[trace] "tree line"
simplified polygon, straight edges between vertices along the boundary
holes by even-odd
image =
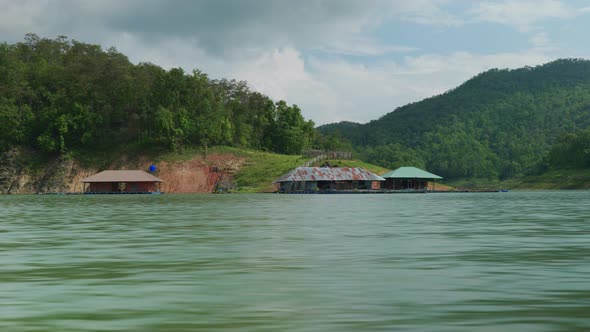
[[[401,107],[377,120],[364,124],[345,123],[322,126],[318,130],[324,134],[337,135],[352,144],[363,159],[390,168],[412,165],[422,167],[448,178],[495,178],[504,179],[537,173],[549,167],[581,165],[587,149],[584,133],[570,134],[590,127],[590,61],[578,59],[563,59],[539,66],[510,70],[493,69],[478,75],[458,87],[443,94]]]
[[[551,148],[546,160],[546,167],[554,169],[581,169],[590,168],[590,129],[583,129],[570,133],[566,133],[559,137],[555,144]]]
[[[123,144],[138,144],[175,149],[184,145],[203,146],[223,145],[292,154],[297,154],[313,145],[316,138],[313,121],[304,119],[299,107],[282,101],[275,102],[266,95],[250,90],[246,82],[225,79],[215,80],[198,70],[188,73],[179,68],[167,70],[150,63],[133,64],[113,47],[105,51],[98,45],[82,43],[62,36],[55,39],[42,38],[34,34],[27,34],[23,42],[0,44],[0,152],[15,146],[30,146],[48,154],[64,154],[74,151],[91,151],[95,149],[104,149]]]

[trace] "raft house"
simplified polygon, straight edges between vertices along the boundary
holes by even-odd
[[[140,170],[106,170],[81,180],[84,185],[84,194],[160,194],[160,184],[165,181],[155,176]]]
[[[408,191],[417,190],[427,191],[431,190],[435,190],[435,181],[443,178],[439,176],[415,167],[401,167],[380,176],[386,179],[382,188],[388,190],[404,190]],[[432,182],[432,186],[428,185]]]
[[[385,181],[384,178],[362,168],[336,167],[298,167],[273,182],[274,184],[278,184],[280,193],[365,193],[378,192],[381,188],[381,182]]]

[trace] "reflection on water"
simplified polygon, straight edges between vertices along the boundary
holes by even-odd
[[[586,206],[590,192],[514,192],[483,194],[360,195],[206,195],[120,196],[0,196],[0,331],[478,331],[589,331],[590,323],[590,213]]]

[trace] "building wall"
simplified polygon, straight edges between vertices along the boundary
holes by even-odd
[[[115,183],[90,183],[87,189],[87,192],[113,192],[116,190]]]
[[[428,187],[429,182],[425,179],[399,179],[387,178],[384,184],[384,189],[402,190],[411,189],[422,190]]]
[[[87,192],[98,192],[102,193],[111,192],[153,192],[157,191],[157,183],[153,182],[140,182],[120,183],[112,182],[110,183],[90,183],[88,186]]]
[[[131,192],[153,192],[157,190],[157,186],[156,183],[150,182],[138,182],[134,183],[127,183],[126,186],[126,191]]]
[[[340,190],[350,190],[361,189],[366,190],[371,189],[376,190],[380,189],[380,181],[309,181],[305,182],[302,181],[298,182],[282,182],[280,185],[280,192],[312,192],[317,191]]]

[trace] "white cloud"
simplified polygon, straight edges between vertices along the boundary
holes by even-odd
[[[26,32],[38,32],[49,38],[63,34],[87,43],[99,43],[105,47],[115,46],[134,62],[152,62],[165,68],[182,67],[188,72],[197,68],[213,77],[247,80],[252,88],[277,100],[282,99],[300,106],[305,116],[320,124],[345,120],[364,122],[380,117],[398,107],[454,88],[474,75],[493,67],[512,68],[548,62],[557,51],[550,47],[549,36],[536,27],[545,19],[566,18],[590,12],[590,8],[574,9],[556,0],[483,2],[475,4],[468,12],[474,18],[469,20],[458,11],[449,13],[446,0],[382,1],[345,0],[334,2],[316,0],[298,1],[283,0],[237,1],[201,1],[113,0],[105,1],[75,0],[24,0],[19,2],[0,0],[0,39],[7,41],[21,40]],[[468,22],[492,22],[512,26],[529,36],[530,50],[490,54],[480,54],[450,50],[448,54],[435,54],[427,49],[394,43],[385,44],[372,33],[388,20],[417,23],[434,26],[426,28],[465,28]],[[309,50],[320,52],[322,56],[309,56]],[[354,62],[346,60],[351,54],[355,57]],[[395,40],[395,31],[391,31],[391,40]]]
[[[310,71],[312,78],[330,88],[332,94],[343,100],[337,103],[323,105],[332,118],[319,118],[318,123],[333,122],[345,120],[363,122],[380,117],[400,106],[442,93],[456,87],[475,75],[492,68],[517,68],[529,65],[533,66],[550,61],[552,58],[534,50],[520,53],[509,53],[486,55],[479,55],[466,52],[458,52],[447,55],[438,55],[434,54],[409,57],[400,62],[389,61],[370,66],[354,64],[343,61],[333,62],[325,62],[319,59],[311,59],[310,64]]]
[[[523,32],[527,32],[533,29],[536,24],[547,19],[560,19],[569,18],[575,16],[577,10],[557,0],[532,0],[510,1],[506,0],[501,2],[484,2],[474,5],[470,12],[474,21],[498,23],[511,26]]]
[[[418,51],[418,48],[414,47],[399,45],[391,45],[380,43],[377,41],[369,38],[357,37],[353,37],[348,39],[331,41],[322,46],[315,48],[318,50],[327,53],[342,55],[369,56],[380,56],[395,53],[402,53]]]
[[[282,99],[300,106],[305,117],[319,124],[342,121],[366,122],[378,118],[400,106],[442,93],[459,85],[474,75],[491,68],[513,68],[544,63],[552,59],[540,49],[532,49],[527,52],[480,55],[464,52],[455,52],[447,55],[427,54],[407,56],[398,61],[389,60],[368,64],[353,63],[340,59],[312,57],[306,58],[296,48],[288,47],[260,52],[244,53],[240,59],[216,57],[181,38],[171,39],[151,44],[144,44],[141,39],[131,34],[118,34],[105,42],[109,45],[114,45],[134,62],[151,62],[169,69],[180,66],[189,72],[195,69],[200,69],[215,79],[224,77],[248,81],[251,88],[268,95],[275,100]]]
[[[331,106],[340,103],[339,98],[334,90],[329,87],[329,82],[322,82],[308,72],[303,58],[300,52],[291,47],[270,50],[262,53],[256,52],[246,53],[240,58],[220,58],[210,54],[190,43],[186,43],[184,39],[172,39],[148,46],[142,43],[141,39],[129,34],[122,34],[109,41],[123,53],[127,54],[132,62],[151,62],[166,68],[181,67],[187,72],[197,69],[201,70],[214,79],[227,78],[248,81],[250,87],[254,90],[265,94],[277,101],[282,100],[299,105],[305,117],[321,123],[331,122],[336,115]]]
[[[430,25],[448,27],[454,27],[461,26],[465,24],[465,20],[457,16],[451,14],[439,8],[434,7],[429,10],[410,12],[408,16],[402,17],[402,20],[425,25]]]
[[[550,41],[545,32],[540,32],[535,34],[530,38],[530,41],[532,45],[535,49],[543,49],[547,50],[551,49],[550,46]]]
[[[6,38],[11,40],[16,38],[21,39],[25,33],[32,32],[30,29],[36,26],[39,19],[43,16],[44,10],[42,2],[32,1],[15,2],[8,0],[0,0],[0,8],[3,8],[0,12],[0,31],[8,31],[12,32],[15,31],[18,33],[11,33],[13,38]]]

